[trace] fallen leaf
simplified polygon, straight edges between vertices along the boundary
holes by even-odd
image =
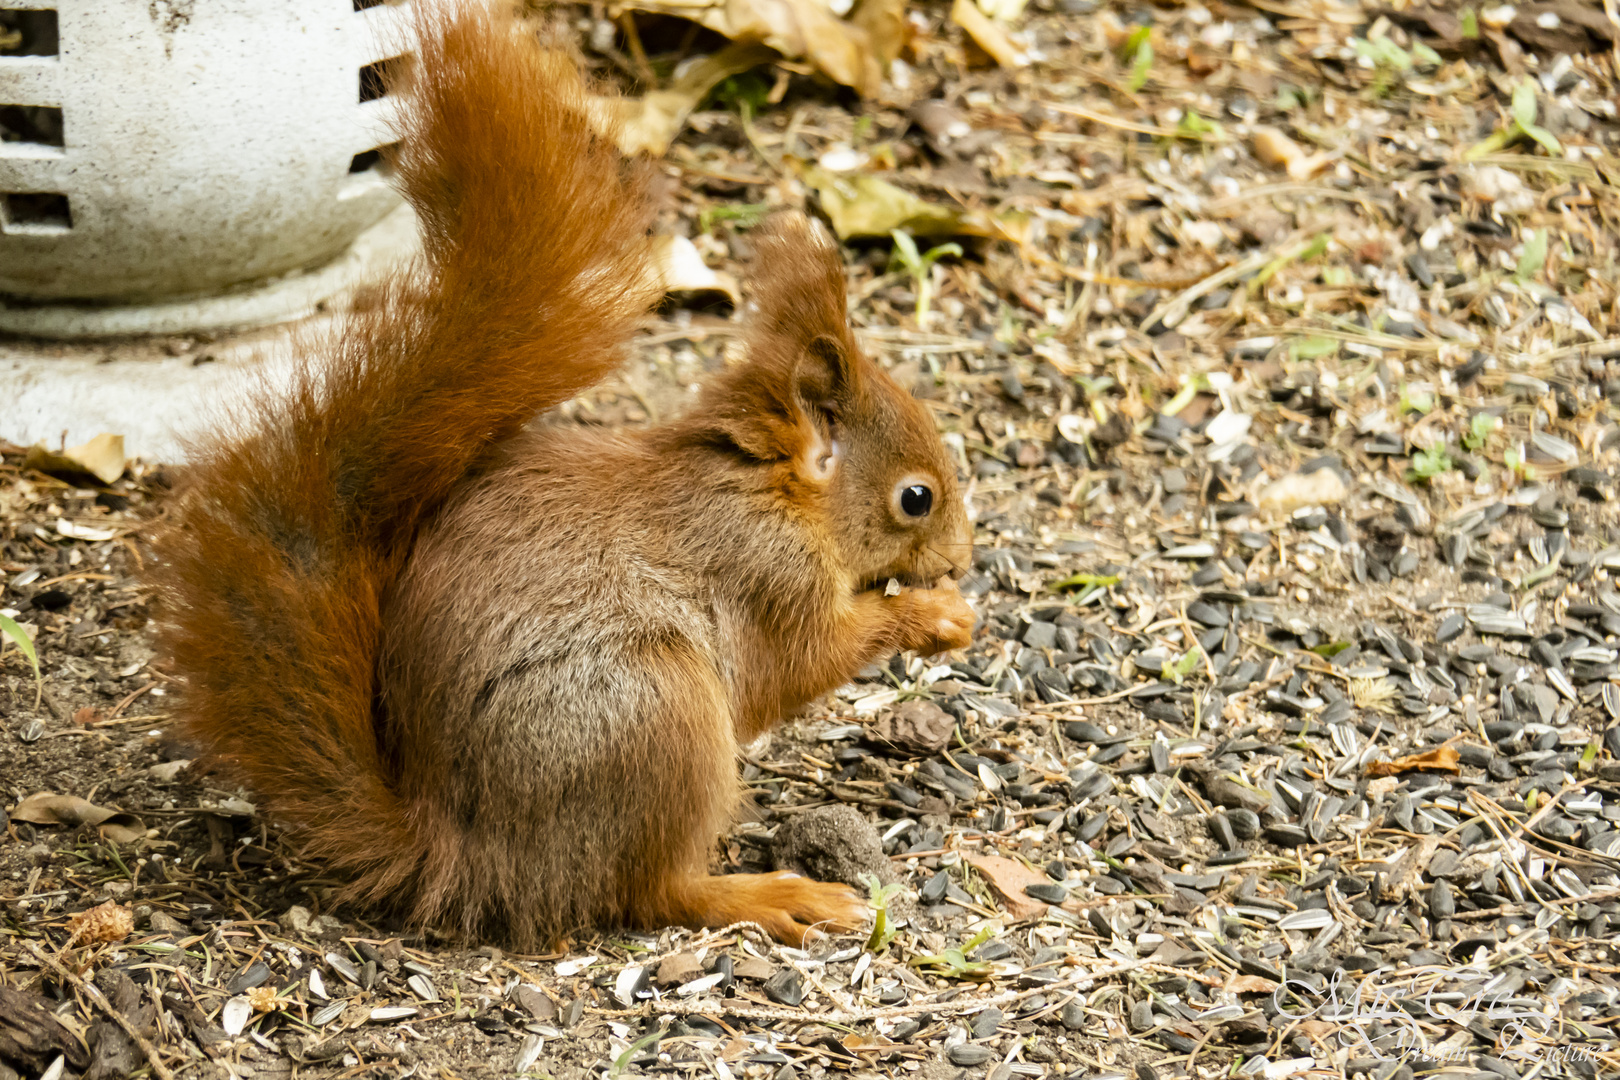
[[[77,826],[82,825],[96,825],[114,815],[115,811],[105,809],[78,797],[56,795],[42,792],[26,797],[9,812],[12,818],[36,824]]]
[[[126,461],[123,435],[101,434],[83,444],[56,453],[49,450],[44,443],[37,444],[29,449],[23,463],[25,468],[30,468],[51,474],[89,474],[108,485],[119,479],[125,470]]]
[[[914,237],[977,236],[1022,243],[1029,234],[1029,218],[1021,212],[1011,211],[994,216],[931,203],[871,174],[837,173],[801,163],[796,166],[803,180],[816,189],[822,206],[840,239],[889,238],[896,229]]]
[[[133,914],[130,909],[109,900],[100,905],[74,915],[69,921],[70,940],[81,945],[95,945],[124,940],[133,930]]]
[[[850,22],[864,31],[882,70],[887,71],[891,62],[902,54],[913,36],[913,28],[906,16],[906,0],[862,0],[850,17]]]
[[[779,58],[776,51],[756,42],[736,42],[711,55],[682,66],[670,86],[648,92],[639,98],[613,99],[608,103],[617,116],[618,146],[627,155],[645,153],[655,156],[663,155],[681,130],[690,114],[720,81]]]
[[[756,0],[758,7],[768,10],[775,8],[789,12],[791,20],[773,21],[773,34],[765,39],[768,45],[777,40],[791,40],[789,26],[793,25],[802,44],[802,54],[823,72],[838,82],[851,87],[864,96],[876,94],[881,88],[883,72],[866,31],[854,24],[836,18],[821,0],[778,0],[779,5]]]
[[[134,815],[97,806],[81,798],[41,792],[27,797],[8,813],[13,819],[41,825],[84,826],[96,827],[102,836],[119,843],[129,843],[144,836],[146,829],[141,820]]]
[[[1449,745],[1444,745],[1416,754],[1408,755],[1389,761],[1377,761],[1370,764],[1366,772],[1367,777],[1385,777],[1408,771],[1419,770],[1459,771],[1459,755],[1457,750]]]
[[[894,230],[901,230],[915,237],[956,235],[971,231],[966,216],[958,210],[928,202],[880,178],[867,174],[836,174],[811,166],[804,171],[804,180],[817,190],[822,206],[840,239],[889,237]]]
[[[665,293],[678,292],[719,292],[729,297],[734,305],[741,303],[740,291],[736,282],[729,274],[717,272],[707,266],[691,240],[680,236],[669,234],[653,237],[653,263],[659,276],[662,289]]]
[[[822,0],[630,0],[622,9],[669,15],[697,23],[735,42],[763,44],[791,59],[806,59],[831,78],[867,97],[880,89],[884,70],[868,29],[856,21],[840,20]]]
[[[1028,56],[1009,39],[1004,29],[981,12],[972,0],[954,0],[951,12],[951,20],[963,29],[982,50],[1004,68],[1022,68],[1030,62]]]
[[[551,1021],[557,1014],[558,1010],[555,1000],[534,986],[523,984],[518,987],[514,995],[518,1003],[535,1019],[542,1022]]]
[[[964,854],[962,859],[979,872],[1001,900],[1003,909],[1015,920],[1035,918],[1045,913],[1049,906],[1024,894],[1024,887],[1031,884],[1051,884],[1050,879],[1045,874],[1032,870],[1020,862],[999,856]]]
[[[894,713],[884,717],[871,727],[873,737],[902,751],[919,756],[937,753],[948,744],[956,722],[954,718],[932,702],[916,699],[903,703]]]
[[[131,814],[119,813],[101,823],[97,828],[100,835],[104,838],[120,844],[130,844],[145,837],[147,830],[142,820]]]

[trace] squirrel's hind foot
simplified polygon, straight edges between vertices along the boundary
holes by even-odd
[[[670,884],[659,912],[645,911],[641,920],[649,925],[674,923],[697,928],[721,927],[741,922],[756,923],[780,942],[798,947],[817,934],[859,929],[868,915],[868,905],[854,890],[843,884],[817,882],[790,872],[691,877]]]
[[[868,917],[869,905],[851,888],[844,884],[818,882],[787,871],[777,873],[754,875],[737,875],[720,880],[729,881],[738,876],[745,876],[757,880],[759,909],[753,919],[779,940],[798,947],[819,934],[858,930]]]

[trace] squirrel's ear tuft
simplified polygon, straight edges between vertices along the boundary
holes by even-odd
[[[755,308],[750,321],[750,336],[755,348],[804,350],[824,336],[840,344],[848,357],[854,351],[847,318],[845,273],[837,244],[823,224],[795,211],[774,215],[750,236],[755,247],[752,269],[756,282]]]

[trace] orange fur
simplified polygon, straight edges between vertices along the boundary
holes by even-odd
[[[952,468],[924,410],[858,351],[845,319],[841,260],[827,235],[802,217],[781,217],[758,231],[760,281],[748,362],[715,376],[690,416],[645,431],[606,433],[524,423],[607,375],[651,300],[644,238],[653,213],[644,178],[587,127],[578,78],[504,18],[473,4],[444,14],[422,5],[420,49],[398,165],[403,188],[423,221],[426,256],[300,370],[291,393],[259,395],[239,433],[199,449],[155,576],[167,601],[165,643],[187,683],[181,710],[186,732],[253,789],[268,812],[292,826],[311,854],[348,875],[347,897],[473,936],[533,949],[592,925],[714,925],[749,919],[794,942],[814,924],[854,925],[864,907],[847,888],[776,875],[710,877],[707,856],[734,800],[736,748],[893,649],[945,650],[966,644],[974,617],[945,576],[965,561],[969,535]],[[927,484],[934,508],[919,518],[895,508],[904,484]]]

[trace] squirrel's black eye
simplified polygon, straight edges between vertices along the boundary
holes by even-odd
[[[900,494],[900,505],[903,512],[910,517],[919,518],[928,514],[932,508],[933,496],[931,489],[926,486],[918,484],[906,487]]]

